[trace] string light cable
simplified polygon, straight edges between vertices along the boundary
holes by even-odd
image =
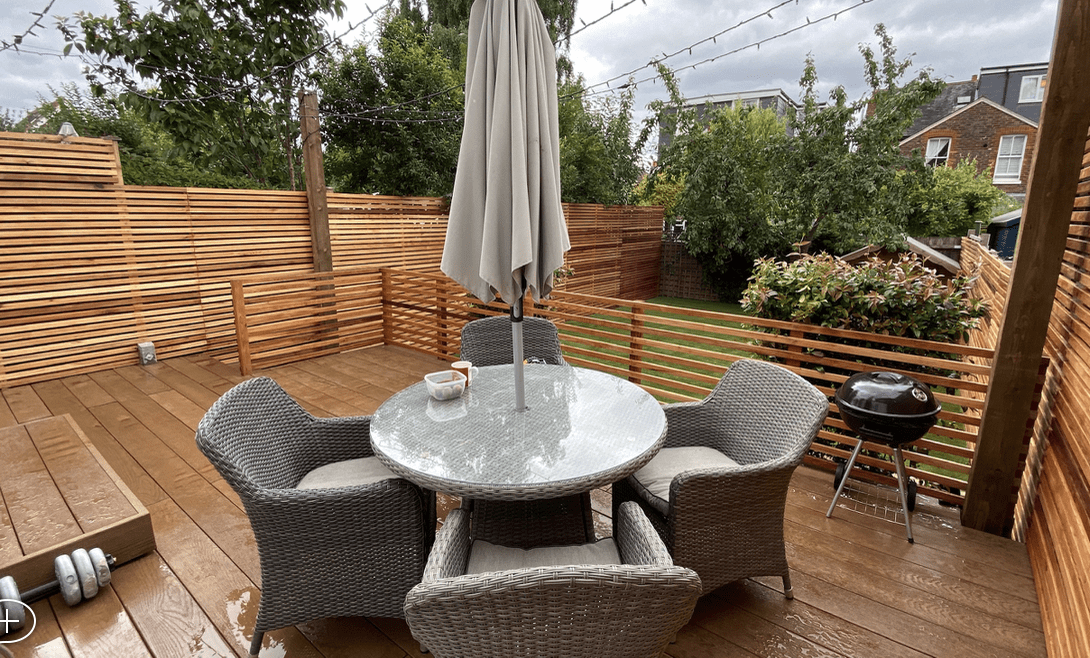
[[[688,65],[668,68],[674,74],[706,64],[711,63],[726,57],[751,48],[759,49],[761,45],[787,36],[799,31],[829,20],[834,20],[841,15],[870,3],[875,0],[859,0],[856,4],[850,6],[831,13],[814,20],[806,18],[806,22],[785,31]],[[628,82],[615,88],[611,87],[596,91],[588,91],[605,85],[617,79],[617,77],[587,86],[581,92],[577,92],[564,96],[567,98],[580,95],[587,97],[634,88],[643,83],[655,81],[661,78],[660,73],[642,79]],[[633,73],[645,68],[656,67],[660,64],[662,60],[652,60],[648,64],[633,71]]]
[[[395,4],[395,0],[388,0],[375,11],[365,4],[369,14],[354,24],[350,24],[346,30],[325,41],[319,46],[289,63],[273,67],[268,73],[243,84],[230,84],[218,91],[204,95],[182,98],[162,98],[137,89],[126,89],[126,91],[138,97],[159,103],[160,105],[175,104],[198,103],[231,95],[243,91],[253,91],[259,84],[267,81],[285,70],[292,69],[326,51],[335,44],[341,43],[343,38],[374,18],[378,14],[391,8]],[[100,70],[107,65],[91,63],[81,56],[84,63]],[[169,71],[173,70],[162,67],[146,66],[149,70]],[[220,82],[227,82],[227,80],[212,78],[205,79]]]
[[[673,52],[653,59],[646,64],[630,71],[620,74],[591,86],[587,89],[609,84],[620,79],[626,79],[642,70],[653,67],[671,58],[684,53],[692,54],[692,49],[709,42],[716,43],[718,38],[749,23],[765,17],[773,18],[772,12],[794,2],[797,7],[799,0],[783,0],[777,4],[759,12],[717,33],[688,45]]]
[[[27,36],[37,36],[34,29],[44,29],[42,22],[56,0],[49,0],[48,4],[39,12],[30,12],[31,15],[36,17],[27,29],[22,34],[14,35],[12,41],[0,40],[0,53],[10,49],[21,53],[20,45]]]

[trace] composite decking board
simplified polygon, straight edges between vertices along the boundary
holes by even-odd
[[[138,513],[96,458],[85,446],[67,418],[52,416],[25,425],[51,475],[52,479],[82,531],[87,532],[109,526]]]
[[[671,658],[764,658],[767,654],[755,654],[735,644],[728,639],[707,630],[696,624],[690,623],[681,629],[677,634],[676,641],[668,646],[665,655]]]
[[[232,558],[188,517],[185,511],[171,500],[165,500],[149,508],[162,546],[158,552],[168,566],[194,598],[215,627],[240,657],[247,655],[257,613],[260,579],[253,579],[240,569]],[[294,626],[266,633],[265,647],[276,646],[285,655],[317,658],[321,655]]]
[[[150,398],[188,427],[195,432],[199,423],[207,409],[197,404],[178,391],[171,390],[163,392],[149,394]]]
[[[954,575],[946,574],[901,560],[893,564],[886,554],[845,540],[834,533],[823,532],[788,521],[785,525],[785,536],[789,543],[806,548],[807,554],[822,552],[839,560],[845,564],[853,564],[860,579],[894,583],[898,586],[912,588],[937,601],[949,602],[953,612],[946,618],[953,623],[962,614],[971,614],[971,619],[966,620],[973,626],[983,625],[981,620],[995,617],[996,628],[1008,628],[1016,634],[1022,635],[1021,629],[1008,627],[1012,624],[1041,634],[1040,612],[1036,604],[1021,598],[1008,596],[998,590],[969,582]]]
[[[11,410],[4,396],[0,395],[0,427],[6,427],[12,425],[19,424],[14,414]],[[2,368],[2,363],[0,363],[0,368]]]
[[[196,444],[193,430],[165,410],[154,400],[115,371],[104,371],[91,375],[97,382],[112,394],[131,415],[195,471],[203,474],[211,472],[210,465]]]
[[[111,585],[144,641],[155,656],[184,656],[188,655],[229,656],[234,652],[188,591],[156,551],[128,564],[113,575]]]
[[[242,570],[255,580],[260,579],[260,567],[248,517],[224,496],[206,479],[186,463],[156,436],[128,413],[120,403],[97,407],[94,411],[97,418],[128,447],[133,455],[164,490],[174,504],[184,509],[196,524],[229,555]]]
[[[107,655],[131,658],[152,658],[153,655],[141,637],[111,586],[100,589],[95,597],[72,607],[67,606],[59,594],[50,597],[50,603],[66,642],[75,658],[91,658]]]
[[[985,554],[992,567],[1002,572],[1017,574],[1029,578],[1033,577],[1025,545],[1014,541],[961,526],[959,522],[956,510],[930,507],[931,512],[926,514],[921,510],[913,513],[913,532],[916,542],[968,560],[976,560]],[[809,468],[799,468],[792,480],[792,486],[807,491],[811,496],[792,497],[788,500],[794,504],[809,505],[824,512],[828,509],[829,500],[819,501],[814,495],[832,498],[832,476],[827,472]],[[904,525],[892,523],[838,506],[831,519],[858,524],[876,531],[904,538]]]
[[[838,537],[858,545],[870,548],[907,563],[936,570],[947,575],[1000,591],[1005,595],[1020,598],[1036,607],[1037,601],[1033,586],[1033,578],[1008,573],[998,578],[995,566],[976,559],[969,559],[952,555],[920,541],[908,546],[904,534],[890,534],[857,524],[834,524],[833,520],[824,518],[825,510],[812,506],[797,505],[794,497],[789,499],[785,514],[786,520],[823,532],[832,532]],[[896,529],[903,529],[899,524]]]
[[[154,480],[99,422],[84,404],[82,399],[59,379],[32,385],[37,393],[55,415],[69,414],[129,489],[145,507],[166,497],[166,495]],[[77,390],[93,399],[96,404],[107,404],[106,399],[113,401],[95,384],[93,388],[81,382]],[[107,398],[96,395],[96,390]]]
[[[0,481],[0,491],[23,555],[30,555],[76,538],[82,534],[80,527],[57,488],[29,433],[23,424],[0,429],[0,444],[4,447],[5,465],[4,474]]]
[[[814,606],[801,602],[785,602],[782,592],[771,589],[756,581],[745,579],[720,588],[711,596],[727,605],[734,606],[833,651],[838,655],[853,656],[880,656],[884,658],[924,658],[927,654],[856,625],[853,621],[840,618]]]
[[[979,618],[981,628],[998,628],[997,643],[1016,623],[965,606],[964,593],[948,591],[949,583],[965,581],[970,592],[989,588],[1012,598],[1005,606],[1026,606],[1031,615],[1034,598],[1024,546],[957,527],[957,511],[923,498],[914,521],[917,544],[906,543],[903,526],[839,507],[830,520],[823,517],[833,492],[830,473],[800,467],[792,480],[787,513],[789,555],[796,600],[786,601],[779,578],[763,578],[726,585],[702,598],[699,616],[681,631],[665,655],[675,658],[843,656],[853,658],[874,655],[914,658],[975,658],[979,656],[1028,655],[1009,650],[1020,645],[1018,638],[1002,647],[977,637],[984,633],[962,627]],[[132,366],[122,374],[67,379],[65,388],[37,385],[33,389],[54,414],[54,405],[80,405],[83,414],[171,498],[149,505],[162,560],[237,655],[246,654],[260,575],[248,521],[235,500],[229,502],[221,479],[208,482],[112,395],[116,394],[132,405],[134,399],[174,419],[174,440],[181,441],[183,425],[190,441],[193,408],[185,404],[187,423],[170,411],[171,403],[189,398],[180,391],[143,392],[132,380],[142,367]],[[444,361],[403,348],[384,347],[325,357],[263,372],[297,386],[303,404],[327,416],[315,403],[333,399],[352,415],[370,413],[363,405],[418,381],[424,373],[441,368]],[[329,619],[269,634],[292,648],[287,655],[361,655],[403,658],[419,655],[417,645],[400,619]],[[207,389],[217,377],[232,385],[242,379],[235,366],[199,355],[164,360],[158,365],[185,375],[190,394],[195,383]],[[609,531],[607,490],[593,492],[592,503]],[[127,610],[129,625],[144,632],[139,612]],[[161,651],[149,635],[143,639],[157,658],[172,653]],[[71,386],[96,403],[92,409],[83,407]],[[960,606],[965,609],[935,622],[924,621]],[[857,568],[860,562],[879,560],[890,564]],[[903,604],[894,602],[890,591],[907,598]],[[127,595],[118,587],[120,601],[128,608]],[[114,658],[112,653],[98,653],[94,658]],[[165,621],[156,632],[170,633]],[[206,378],[196,368],[216,376]]]
[[[34,392],[30,386],[25,385],[11,388],[3,389],[2,394],[15,417],[16,423],[23,423],[47,417],[52,415],[46,406]]]
[[[944,628],[963,645],[985,646],[991,655],[1016,655],[1032,657],[1040,656],[1044,648],[1043,634],[1020,625],[973,610],[967,610],[961,605],[943,597],[876,574],[848,556],[808,545],[788,542],[787,547],[788,561],[795,569],[831,583],[836,582],[843,588],[915,619],[917,624],[926,626],[933,631]]]
[[[842,654],[793,631],[771,622],[736,605],[724,604],[713,597],[704,597],[698,603],[690,623],[721,636],[729,636],[730,642],[759,655],[765,654],[772,646],[785,655],[803,655],[818,658],[836,658]],[[868,654],[850,651],[856,655],[880,655],[887,657],[897,655],[888,653]]]
[[[792,583],[794,600],[809,605],[897,643],[910,647],[935,658],[1007,658],[1020,655],[996,649],[969,639],[947,628],[924,623],[920,618],[843,587],[841,582],[833,583],[810,574],[806,570],[792,568]],[[779,578],[761,577],[754,580],[769,587],[782,594],[782,584]],[[785,616],[791,614],[789,607],[782,612]]]
[[[37,621],[33,636],[33,642],[26,641],[4,645],[12,651],[14,658],[71,658],[72,654],[69,650],[48,599],[44,599],[30,605]]]
[[[337,417],[360,415],[361,403],[365,399],[350,395],[341,387],[293,365],[287,365],[276,369],[273,378],[279,382],[293,397],[306,399],[310,403],[323,411],[318,415]]]

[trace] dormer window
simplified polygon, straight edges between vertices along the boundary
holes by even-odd
[[[1019,98],[1019,103],[1031,103],[1043,101],[1046,82],[1046,75],[1023,76],[1021,84]]]

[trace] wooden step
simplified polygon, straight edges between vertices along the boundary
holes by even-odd
[[[80,548],[100,548],[122,564],[156,549],[151,520],[147,510],[121,480],[71,417],[65,414],[0,428],[0,445],[6,457],[0,480],[3,506],[0,510],[0,575],[13,576],[22,592],[55,579],[53,558]]]

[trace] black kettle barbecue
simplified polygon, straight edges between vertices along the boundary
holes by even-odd
[[[834,481],[836,493],[826,515],[830,517],[865,440],[885,444],[893,448],[900,497],[904,513],[908,541],[913,542],[909,513],[915,506],[916,485],[905,477],[902,447],[919,439],[933,426],[941,406],[935,399],[928,385],[910,376],[892,372],[862,372],[851,376],[836,390],[835,399],[841,417],[847,425],[861,437],[846,465],[838,465]]]

